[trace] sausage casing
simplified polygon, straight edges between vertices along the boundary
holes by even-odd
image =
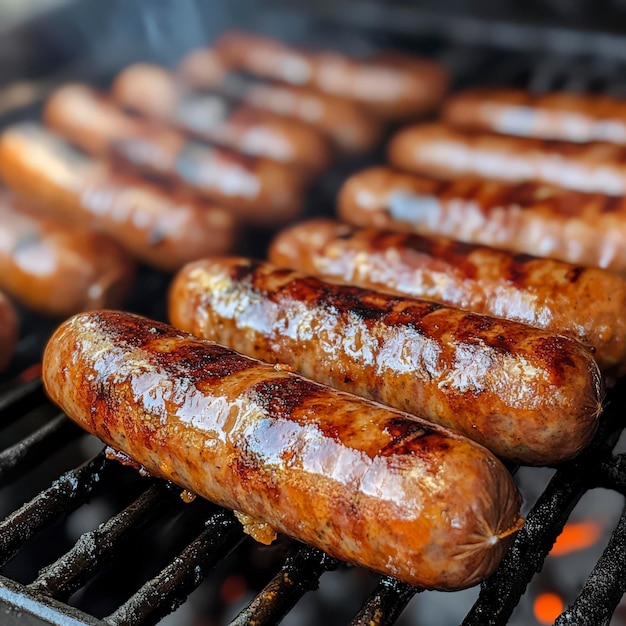
[[[331,165],[332,157],[330,142],[323,134],[299,122],[287,119],[271,112],[238,102],[214,91],[201,94],[192,92],[165,69],[156,65],[136,64],[127,68],[117,76],[112,88],[112,93],[116,100],[126,108],[146,116],[160,119],[203,139],[237,150],[247,155],[264,157],[300,167],[315,173],[320,173]]]
[[[275,225],[287,222],[296,217],[302,208],[304,179],[300,173],[285,165],[266,159],[247,157],[228,150],[189,139],[173,129],[161,128],[126,113],[85,85],[67,85],[56,91],[48,101],[44,113],[47,124],[70,141],[86,151],[99,156],[113,155],[145,173],[182,183],[195,192],[229,207],[237,217],[261,225]]]
[[[125,313],[101,312],[73,317],[58,329],[46,347],[43,362],[43,377],[47,393],[80,425],[152,472],[223,506],[239,511],[340,558],[427,588],[452,589],[474,585],[493,570],[520,524],[520,497],[507,470],[484,448],[435,426],[408,419],[407,415],[312,382],[283,369],[253,360],[211,342],[201,341],[168,326]]]
[[[189,261],[211,254],[224,254],[234,248],[237,229],[235,218],[229,210],[210,205],[174,190],[169,190],[131,175],[121,173],[76,151],[62,140],[40,126],[30,123],[25,123],[9,127],[0,135],[0,175],[6,184],[49,214],[71,223],[77,222],[91,229],[106,233],[115,239],[135,256],[148,264],[167,271],[176,270]]]
[[[75,226],[63,224],[41,216],[30,210],[5,191],[0,197],[0,288],[30,309],[42,314],[57,317],[66,317],[78,312],[99,308],[120,306],[131,288],[134,276],[134,264],[132,258],[110,237]]]
[[[459,131],[440,123],[408,126],[396,134],[389,145],[389,159],[392,165],[411,172],[447,179],[453,179],[469,175],[508,181],[533,181],[557,185],[564,188],[585,192],[597,192],[612,195],[626,195],[626,147],[600,142],[583,145],[527,138],[503,136]]]
[[[535,94],[525,90],[486,88],[469,90],[453,95],[444,106],[443,117],[449,124],[469,130],[488,131],[518,136],[577,142],[603,141],[622,145],[626,144],[626,101],[599,94],[581,94],[562,92]]]
[[[217,52],[227,65],[294,85],[309,85],[325,93],[359,102],[374,114],[386,118],[396,119],[424,113],[433,109],[440,101],[447,90],[449,79],[447,73],[442,66],[434,62],[406,54],[396,53],[378,53],[364,59],[355,59],[340,53],[327,51],[309,52],[290,47],[278,41],[248,33],[232,31],[219,38],[215,46]]]
[[[291,365],[304,376],[434,421],[474,439],[498,455],[525,464],[551,464],[575,455],[587,444],[596,430],[603,394],[602,377],[589,351],[573,340],[521,324],[444,307],[438,304],[324,281],[266,263],[234,258],[201,260],[184,267],[172,283],[168,312],[173,325],[203,338],[216,341],[256,358]]]
[[[626,284],[620,276],[594,268],[586,268],[552,260],[512,254],[491,248],[473,246],[443,239],[376,229],[361,229],[329,219],[317,219],[298,224],[279,233],[270,246],[268,257],[274,264],[364,287],[426,299],[478,313],[509,319],[571,337],[590,347],[601,369],[608,374],[622,375],[626,369]]]
[[[8,367],[16,348],[19,332],[19,319],[16,311],[11,303],[4,294],[0,291],[0,373],[4,372]]]
[[[600,267],[621,274],[626,274],[626,202],[624,198],[610,197],[603,194],[585,194],[534,183],[511,184],[465,177],[454,181],[439,181],[398,172],[388,168],[376,167],[361,172],[348,179],[340,192],[338,210],[342,219],[358,226],[371,226],[446,237],[468,243],[485,245],[540,257],[548,257],[579,265]]]
[[[365,154],[375,147],[382,135],[382,124],[362,106],[348,100],[322,93],[311,88],[264,81],[247,73],[228,69],[213,49],[202,48],[192,51],[182,62],[179,69],[182,80],[200,89],[216,89],[230,97],[238,99],[258,108],[276,113],[305,123],[327,135],[342,154],[351,155]]]

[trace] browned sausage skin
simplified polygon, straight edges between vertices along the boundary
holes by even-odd
[[[626,368],[626,282],[619,276],[594,268],[586,268],[553,260],[512,254],[491,248],[468,245],[448,240],[370,228],[361,229],[329,219],[316,219],[286,229],[277,235],[269,249],[268,260],[278,265],[360,286],[426,299],[483,314],[510,319],[572,337],[590,347],[601,369],[609,375],[624,375]]]
[[[464,129],[494,132],[518,136],[578,142],[603,141],[626,145],[626,101],[603,95],[556,92],[538,95],[525,90],[484,88],[464,91],[452,96],[444,106],[443,115],[446,122]]]
[[[65,317],[81,311],[91,310],[105,306],[121,306],[132,285],[134,276],[134,264],[129,254],[107,235],[94,233],[79,227],[63,224],[41,216],[34,212],[6,191],[0,194],[0,288],[31,309],[45,315],[60,317]]]
[[[299,122],[287,119],[268,111],[243,104],[214,91],[202,94],[193,93],[165,69],[156,65],[136,64],[127,68],[117,76],[112,88],[112,94],[121,105],[140,114],[167,122],[198,137],[239,151],[252,156],[260,156],[304,168],[315,174],[320,173],[331,165],[332,158],[331,146],[326,137],[314,129]]]
[[[585,192],[597,192],[613,195],[626,195],[626,147],[600,142],[584,145],[527,138],[501,136],[457,130],[440,123],[410,126],[398,132],[389,144],[389,159],[392,165],[411,172],[447,179],[454,179],[469,175],[508,181],[533,181],[557,185],[564,188]]]
[[[131,116],[87,86],[81,85],[67,85],[56,91],[45,106],[44,116],[47,124],[70,141],[88,152],[100,156],[114,155],[143,172],[183,183],[195,192],[227,206],[240,218],[257,224],[272,226],[288,222],[298,215],[302,208],[304,179],[301,173],[285,165],[266,159],[246,157],[231,151],[188,139],[177,131],[155,126],[144,120]]]
[[[204,203],[181,192],[166,189],[133,176],[121,173],[76,151],[59,138],[38,125],[27,123],[8,127],[0,136],[0,175],[6,184],[49,214],[71,223],[77,222],[91,229],[107,233],[138,258],[151,265],[167,271],[173,271],[190,261],[209,254],[222,254],[233,250],[237,231],[236,220],[229,210]]]
[[[9,365],[16,348],[19,332],[19,319],[17,313],[11,303],[4,294],[0,291],[0,373],[3,373]]]
[[[150,473],[168,479],[223,506],[240,511],[340,558],[427,588],[452,589],[472,586],[492,572],[519,526],[520,497],[508,472],[487,450],[459,436],[396,411],[311,382],[281,368],[255,361],[214,343],[200,340],[167,326],[126,313],[100,312],[71,318],[58,329],[44,351],[43,374],[46,391],[77,423],[145,467]]]
[[[290,47],[275,40],[253,34],[233,31],[222,36],[216,43],[215,48],[219,56],[227,65],[269,78],[279,80],[292,85],[310,85],[328,94],[356,101],[365,106],[373,113],[384,118],[396,119],[424,113],[433,109],[440,101],[447,90],[449,79],[445,70],[437,63],[406,54],[396,53],[378,53],[362,60],[358,60],[337,52],[324,51],[310,52]]]
[[[366,153],[374,148],[382,134],[382,124],[361,106],[350,101],[322,93],[310,88],[264,81],[249,74],[228,69],[213,49],[203,48],[192,52],[181,63],[179,70],[182,80],[200,89],[216,89],[230,97],[241,100],[255,107],[273,112],[308,124],[327,135],[340,152],[347,155],[358,155]]]
[[[548,257],[579,265],[599,267],[626,275],[626,202],[624,198],[610,197],[603,194],[586,194],[535,183],[511,184],[468,177],[450,181],[440,181],[406,174],[383,167],[375,167],[358,173],[346,181],[339,195],[338,212],[342,219],[358,226],[371,226],[446,237],[468,243],[486,245],[541,257]]]
[[[331,283],[262,262],[235,258],[202,260],[184,267],[172,283],[168,312],[173,325],[203,338],[213,340],[256,358],[291,365],[304,376],[420,416],[453,429],[481,443],[500,456],[525,464],[553,464],[576,454],[587,444],[596,430],[603,394],[602,377],[589,351],[575,341],[517,323],[453,309],[429,302]]]

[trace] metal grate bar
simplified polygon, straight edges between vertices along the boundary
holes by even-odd
[[[6,427],[34,408],[45,402],[46,398],[40,378],[36,378],[19,386],[10,389],[0,395],[0,423],[2,427]]]
[[[605,463],[601,465],[599,469],[600,473],[597,486],[603,487],[609,489],[613,489],[626,496],[626,454],[622,454],[614,456],[610,463]]]
[[[207,529],[154,578],[149,581],[125,603],[103,621],[112,626],[147,626],[155,624],[163,617],[176,609],[201,582],[210,569],[240,544],[243,539],[242,527],[229,512],[219,511],[208,519],[206,523]]]
[[[67,472],[59,478],[47,489],[39,494],[29,502],[0,522],[0,565],[4,565],[17,551],[20,547],[49,524],[65,514],[74,510],[84,503],[100,480],[102,471],[107,463],[104,453],[100,453],[86,464],[78,468]]]
[[[387,626],[395,623],[406,606],[413,596],[421,590],[390,577],[383,577],[363,607],[350,623],[350,626]]]
[[[30,435],[0,453],[0,488],[44,461],[46,457],[72,441],[84,432],[62,414],[50,420],[50,421]]]
[[[95,530],[83,534],[71,550],[45,569],[35,581],[28,586],[31,591],[52,596],[58,599],[66,599],[75,591],[85,583],[87,578],[111,561],[130,537],[155,518],[162,510],[165,505],[173,508],[177,502],[184,506],[181,500],[168,483],[159,481],[122,511],[108,520]]]
[[[337,566],[338,561],[315,548],[301,545],[296,552],[288,557],[280,570],[268,584],[235,619],[231,622],[230,626],[243,626],[251,624],[255,626],[264,626],[278,623],[306,592],[317,589],[319,584],[319,579],[323,573]]]
[[[593,624],[599,626],[609,625],[612,615],[626,590],[626,508],[625,508],[605,550],[592,571],[578,597],[555,622],[555,626],[563,626],[575,624]]]

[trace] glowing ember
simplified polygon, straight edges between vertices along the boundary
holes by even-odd
[[[585,549],[589,547],[598,541],[602,534],[602,529],[598,523],[590,521],[583,521],[585,522],[567,524],[557,539],[550,553],[550,556],[562,556],[577,551]]]
[[[563,612],[564,608],[563,602],[560,596],[554,593],[542,593],[535,599],[534,606],[534,615],[541,624],[553,624],[556,618]]]

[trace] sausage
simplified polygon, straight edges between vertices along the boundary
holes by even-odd
[[[16,311],[11,303],[4,294],[0,290],[0,373],[6,371],[14,354],[18,339],[19,333],[19,319]]]
[[[272,39],[239,31],[232,31],[219,38],[215,45],[215,50],[227,66],[293,85],[309,86],[334,96],[356,101],[378,116],[390,119],[399,119],[429,112],[440,102],[448,88],[449,78],[444,68],[437,63],[408,54],[396,53],[377,53],[360,60],[340,53],[327,51],[310,52],[294,48]]]
[[[183,268],[172,282],[168,311],[172,324],[197,336],[219,342],[254,358],[291,365],[301,374],[322,383],[381,402],[452,429],[481,443],[497,455],[524,464],[552,464],[574,456],[589,442],[595,431],[602,404],[603,390],[602,377],[590,352],[574,340],[510,321],[470,313],[426,301],[397,296],[351,286],[333,284],[314,277],[258,261],[232,258],[199,260]]]
[[[626,202],[624,198],[610,197],[600,193],[586,194],[535,183],[512,184],[466,177],[450,182],[440,181],[404,174],[385,167],[375,167],[356,174],[345,182],[339,194],[338,212],[342,219],[358,226],[370,226],[447,237],[463,242],[490,246],[535,256],[548,257],[579,265],[600,267],[621,274],[626,274]]]
[[[299,122],[287,119],[273,113],[237,101],[215,91],[201,94],[192,92],[165,69],[156,65],[142,63],[130,66],[120,73],[113,84],[112,93],[117,102],[132,111],[170,123],[196,136],[253,156],[260,156],[304,168],[315,174],[322,172],[330,166],[332,159],[331,147],[327,138],[318,131]]]
[[[260,225],[273,226],[291,221],[302,209],[305,179],[301,174],[285,165],[270,160],[243,156],[228,150],[188,139],[177,131],[160,127],[129,115],[85,85],[67,85],[56,91],[45,105],[44,116],[47,124],[70,141],[89,153],[99,156],[113,155],[145,173],[187,185],[191,190],[229,207],[238,218]]]
[[[510,137],[460,131],[439,123],[410,126],[398,132],[390,141],[388,156],[391,164],[401,169],[444,179],[454,179],[469,175],[514,182],[519,181],[531,181],[556,185],[565,188],[585,192],[597,192],[612,195],[626,195],[626,147],[599,142],[583,145],[526,138]]]
[[[66,317],[78,312],[105,307],[117,307],[123,303],[133,283],[134,273],[134,264],[130,256],[110,237],[43,217],[6,192],[1,192],[0,197],[0,288],[30,309],[42,314],[55,317]]]
[[[76,151],[59,138],[38,125],[31,123],[21,123],[7,128],[0,136],[0,176],[7,185],[51,215],[71,223],[78,222],[91,229],[108,234],[139,259],[164,271],[175,271],[188,262],[210,254],[222,254],[233,250],[238,226],[232,214],[226,209],[207,204],[192,198],[181,191],[169,190],[127,174],[123,174]]]
[[[157,476],[165,478],[221,505],[244,513],[336,557],[427,588],[452,589],[472,586],[492,572],[523,520],[519,518],[520,497],[509,473],[487,450],[459,436],[396,411],[309,381],[284,369],[253,360],[212,342],[198,340],[169,326],[126,313],[106,311],[73,317],[58,329],[46,347],[43,360],[43,380],[48,393],[74,421]]]
[[[362,106],[347,100],[322,93],[310,88],[265,81],[246,73],[228,69],[213,49],[201,48],[194,51],[184,58],[179,68],[179,74],[183,81],[200,89],[215,90],[259,108],[305,123],[327,135],[342,154],[354,156],[365,154],[374,149],[382,135],[382,124]]]
[[[468,130],[488,131],[525,137],[580,142],[604,141],[622,145],[626,144],[626,102],[605,95],[558,92],[535,94],[525,90],[489,88],[469,90],[456,94],[449,99],[443,110],[443,119],[450,124]]]
[[[316,219],[287,228],[276,236],[269,249],[268,258],[273,264],[363,287],[430,300],[469,311],[513,320],[574,338],[589,347],[602,371],[607,374],[619,376],[626,373],[626,284],[622,278],[600,269],[577,266],[553,260],[513,254],[495,249],[470,245],[443,239],[376,229],[361,229],[329,219]]]

